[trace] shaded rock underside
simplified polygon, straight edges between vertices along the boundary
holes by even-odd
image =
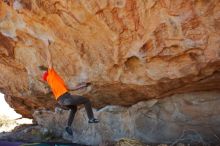
[[[128,108],[117,106],[107,106],[100,110],[94,112],[95,116],[101,121],[97,124],[88,124],[87,116],[84,108],[77,112],[75,119],[72,126],[73,132],[73,137],[67,136],[64,131],[68,116],[68,111],[57,109],[53,111],[44,110],[36,111],[33,115],[39,125],[45,128],[55,135],[64,137],[62,138],[71,140],[72,142],[90,145],[97,145],[104,141],[117,141],[117,140],[125,137],[139,140],[145,143],[167,143],[171,145],[174,145],[178,143],[188,143],[192,144],[201,143],[197,145],[219,144],[220,140],[219,138],[220,134],[219,122],[220,118],[219,114],[220,110],[219,103],[220,105],[220,92],[207,92],[195,92],[180,94],[157,100],[156,98],[148,101],[140,102]]]

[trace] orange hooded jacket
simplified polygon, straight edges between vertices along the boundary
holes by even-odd
[[[53,68],[49,69],[48,70],[48,74],[46,78],[46,79],[48,83],[51,88],[52,91],[54,95],[56,100],[58,100],[59,97],[65,93],[68,92],[67,88],[62,78],[57,74]]]

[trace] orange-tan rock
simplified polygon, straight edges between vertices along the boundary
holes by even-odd
[[[49,90],[46,85],[40,81],[41,72],[37,66],[46,65],[46,57],[47,41],[50,40],[54,43],[48,48],[51,50],[54,67],[63,78],[68,86],[72,87],[81,82],[91,82],[92,86],[76,94],[82,94],[90,98],[96,107],[103,107],[110,104],[127,106],[135,104],[139,101],[163,97],[178,93],[184,93],[192,91],[220,90],[220,0],[151,0],[147,1],[143,0],[86,0],[74,1],[52,0],[5,0],[0,2],[0,91],[7,95],[7,101],[20,113],[27,117],[31,117],[32,111],[38,108],[52,108],[55,103]]]

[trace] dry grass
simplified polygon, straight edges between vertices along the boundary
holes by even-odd
[[[137,140],[125,138],[121,139],[116,143],[116,146],[149,146],[145,144],[144,144],[141,142]]]
[[[16,124],[16,121],[14,120],[12,120],[8,118],[5,116],[1,116],[0,119],[0,127],[9,125]]]
[[[12,131],[10,130],[14,129],[14,127],[18,125],[18,122],[17,124],[15,120],[12,120],[8,118],[5,116],[1,116],[0,119],[0,132],[7,131]]]

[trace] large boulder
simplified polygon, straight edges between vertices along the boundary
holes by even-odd
[[[36,111],[33,116],[39,125],[45,128],[50,132],[59,137],[60,136],[68,140],[72,140],[72,142],[90,145],[97,145],[106,141],[117,141],[120,139],[125,137],[139,140],[145,143],[165,143],[176,144],[181,142],[184,143],[199,143],[205,145],[211,143],[219,143],[220,127],[219,129],[220,114],[219,116],[220,108],[218,105],[220,104],[220,92],[194,92],[192,93],[175,95],[159,100],[155,99],[143,102],[140,102],[128,108],[117,106],[108,106],[95,112],[96,117],[101,121],[97,124],[88,124],[88,119],[84,108],[78,111],[72,126],[73,130],[73,137],[70,137],[63,131],[67,123],[68,112],[57,108],[55,112],[44,110]]]

